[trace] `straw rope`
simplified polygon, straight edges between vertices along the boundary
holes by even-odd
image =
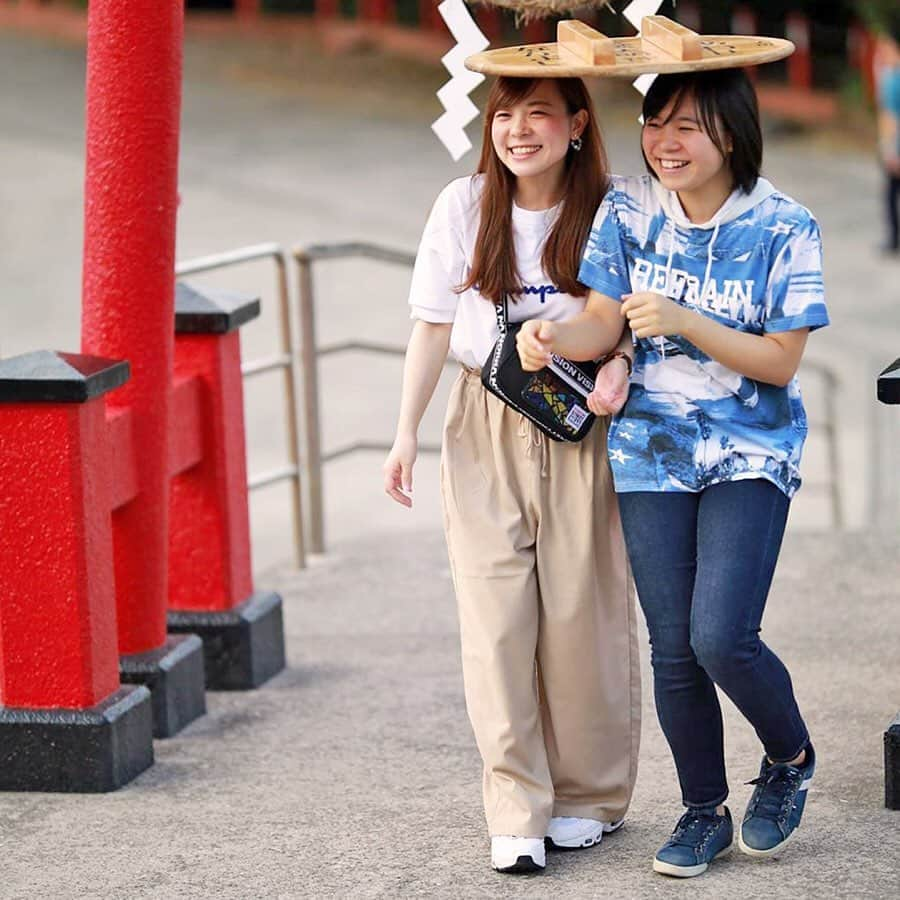
[[[601,8],[610,6],[610,0],[472,0],[483,5],[491,5],[514,10],[516,14],[516,20],[518,24],[526,23],[535,19],[567,14],[591,8]]]

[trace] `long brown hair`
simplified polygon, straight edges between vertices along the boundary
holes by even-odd
[[[582,146],[579,152],[569,148],[565,162],[565,178],[560,212],[547,238],[542,255],[542,267],[557,289],[573,296],[584,296],[588,290],[576,280],[585,243],[596,211],[608,188],[608,161],[597,123],[592,101],[582,80],[578,78],[559,78],[554,80],[571,116],[584,109],[589,117],[581,136]],[[480,207],[480,220],[471,272],[458,291],[474,288],[484,297],[498,304],[506,294],[512,299],[523,290],[516,262],[512,226],[512,208],[517,178],[499,159],[493,147],[491,127],[496,110],[507,108],[528,97],[540,81],[535,78],[498,77],[491,89],[485,110],[481,155],[476,173],[485,175]]]

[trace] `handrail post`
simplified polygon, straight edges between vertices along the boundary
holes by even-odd
[[[300,393],[297,382],[297,371],[294,363],[284,367],[285,411],[288,424],[288,447],[290,464],[295,467],[297,475],[292,480],[291,498],[295,540],[295,561],[298,569],[306,568],[306,557],[304,535],[302,489],[300,473],[300,447],[298,402]],[[297,344],[291,315],[287,273],[287,263],[285,253],[281,249],[274,255],[279,299],[279,313],[281,321],[281,350],[288,355],[293,362],[297,357]]]
[[[324,553],[324,527],[320,433],[318,375],[315,330],[314,295],[312,271],[312,258],[306,251],[300,250],[295,255],[298,265],[299,309],[305,420],[305,438],[306,446],[305,473],[309,498],[310,542],[311,553]]]
[[[825,453],[829,472],[829,482],[819,486],[828,491],[833,529],[842,530],[844,526],[844,507],[840,482],[836,395],[840,385],[839,380],[831,368],[819,362],[808,360],[803,363],[803,371],[815,372],[817,381],[824,395],[823,406],[824,421],[820,427],[826,443]]]
[[[840,481],[837,422],[835,395],[838,387],[836,378],[830,369],[824,369],[825,377],[825,395],[829,466],[831,473],[831,493],[833,525],[835,529],[842,530],[844,525],[843,508],[840,493]]]

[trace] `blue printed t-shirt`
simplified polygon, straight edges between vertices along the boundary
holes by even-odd
[[[736,190],[710,223],[694,226],[685,216],[677,198],[650,177],[616,178],[595,218],[579,274],[580,282],[619,301],[625,293],[648,291],[660,293],[731,328],[757,335],[824,326],[829,323],[823,295],[820,235],[816,221],[807,210],[761,179],[750,195]],[[784,388],[749,379],[718,363],[681,336],[637,340],[630,393],[626,405],[611,425],[607,444],[617,491],[699,491],[714,484],[748,478],[767,478],[791,498],[800,484],[799,463],[808,425],[796,379]]]

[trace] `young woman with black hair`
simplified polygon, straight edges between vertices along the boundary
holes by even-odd
[[[441,485],[447,541],[458,604],[466,705],[484,765],[483,794],[494,868],[505,873],[543,869],[546,847],[577,848],[594,845],[620,825],[630,802],[636,772],[640,718],[640,694],[632,591],[605,445],[607,420],[599,420],[581,444],[551,442],[530,422],[484,389],[478,374],[499,334],[495,308],[508,295],[511,323],[540,315],[558,322],[582,312],[587,291],[575,278],[592,220],[607,187],[606,159],[589,96],[581,80],[498,78],[491,91],[485,115],[482,151],[477,174],[451,182],[436,199],[419,247],[409,299],[415,321],[407,350],[397,436],[384,466],[385,490],[396,502],[410,506],[418,427],[449,351],[463,364],[449,400],[442,448]],[[610,349],[624,330],[617,303],[610,300],[606,312]]]
[[[745,71],[726,71],[659,76],[645,97],[641,146],[650,176],[615,179],[596,217],[578,278],[592,289],[584,314],[564,323],[528,322],[519,333],[519,350],[525,368],[541,368],[551,350],[574,359],[588,359],[612,339],[605,304],[617,300],[634,337],[634,370],[626,393],[626,362],[612,361],[598,375],[597,395],[612,412],[625,401],[611,425],[608,444],[629,555],[650,634],[657,714],[675,759],[686,812],[653,861],[657,872],[683,877],[695,876],[732,847],[733,829],[729,809],[718,685],[755,729],[766,753],[739,832],[740,849],[754,857],[779,854],[799,824],[816,760],[786,667],[758,635],[792,497],[800,485],[799,462],[808,425],[795,375],[810,331],[828,324],[823,292],[819,228],[810,212],[760,177],[762,146],[756,97]]]

